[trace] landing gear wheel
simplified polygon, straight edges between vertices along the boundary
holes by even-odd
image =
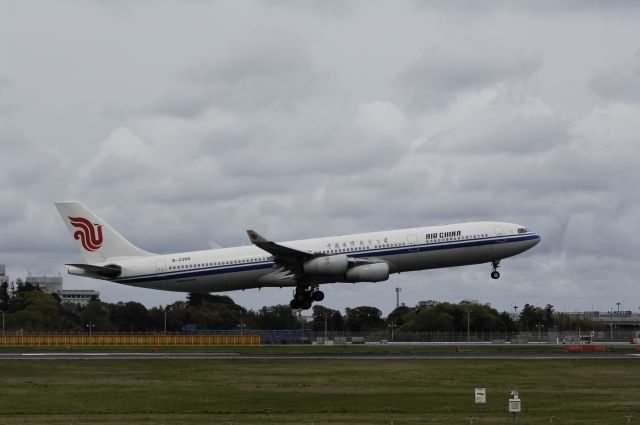
[[[296,299],[292,299],[290,303],[290,305],[291,309],[296,310],[300,308],[300,302]]]
[[[302,302],[300,307],[302,310],[306,310],[311,308],[312,302],[311,300],[306,300]]]
[[[313,301],[319,302],[323,300],[324,298],[324,293],[321,291],[316,291],[314,292],[313,292],[311,297]]]
[[[500,273],[497,270],[499,266],[500,268],[500,260],[494,260],[496,261],[492,261],[492,266],[493,270],[491,274],[491,276],[493,279],[497,279],[500,277]]]

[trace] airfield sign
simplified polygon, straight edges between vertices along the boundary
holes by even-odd
[[[475,388],[475,403],[478,404],[486,404],[486,389],[484,388]]]

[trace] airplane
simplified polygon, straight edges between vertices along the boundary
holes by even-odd
[[[80,202],[63,202],[54,204],[85,258],[87,264],[66,264],[69,274],[104,280],[137,287],[180,292],[218,292],[267,287],[295,287],[291,309],[309,309],[314,301],[318,302],[324,300],[324,293],[318,288],[322,284],[344,282],[379,282],[388,280],[391,274],[420,270],[488,263],[492,266],[491,278],[497,279],[501,276],[498,270],[501,260],[525,252],[542,241],[539,235],[518,224],[503,222],[473,222],[317,238],[276,243],[252,230],[246,231],[252,245],[224,248],[213,244],[214,249],[170,254],[154,254],[143,250],[132,244]]]

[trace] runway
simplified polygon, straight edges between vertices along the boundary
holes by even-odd
[[[520,353],[516,354],[504,353],[449,353],[387,354],[255,354],[225,353],[82,353],[73,353],[62,352],[58,353],[0,353],[0,361],[5,360],[38,361],[45,360],[54,361],[75,360],[95,361],[116,360],[201,360],[216,361],[225,360],[244,361],[248,360],[271,361],[313,361],[332,360],[361,361],[374,360],[397,361],[480,360],[607,360],[615,359],[640,360],[640,354],[612,352],[586,353]]]

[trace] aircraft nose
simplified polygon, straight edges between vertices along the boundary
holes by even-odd
[[[531,243],[530,247],[534,247],[536,245],[541,242],[541,236],[538,234],[534,233],[533,236],[532,240],[531,238]]]

